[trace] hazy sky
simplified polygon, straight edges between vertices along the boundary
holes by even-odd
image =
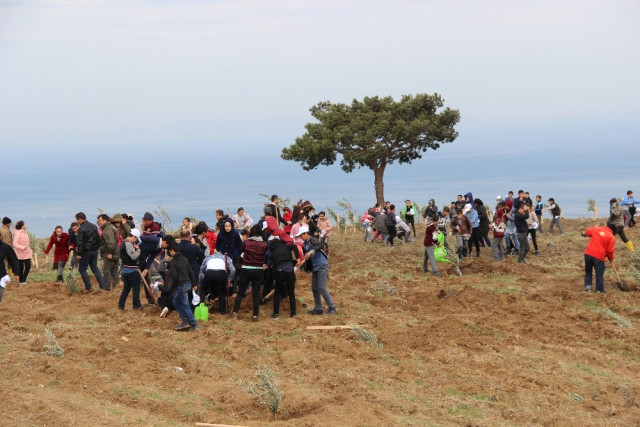
[[[304,124],[311,120],[308,108],[320,101],[349,102],[354,98],[436,92],[444,97],[447,106],[461,110],[460,137],[487,136],[486,129],[503,128],[505,133],[520,126],[554,132],[584,123],[604,123],[601,132],[637,125],[640,109],[640,1],[330,1],[252,1],[128,0],[124,1],[58,0],[0,0],[0,145],[55,144],[62,146],[104,142],[115,144],[180,144],[177,148],[230,141],[245,145],[283,148],[304,132]]]

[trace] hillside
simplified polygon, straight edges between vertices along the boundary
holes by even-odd
[[[527,265],[517,264],[514,256],[499,264],[491,261],[490,248],[483,248],[481,257],[463,262],[461,278],[441,263],[442,277],[422,274],[422,240],[396,247],[362,242],[361,234],[335,235],[331,246],[329,288],[339,311],[337,316],[309,316],[300,305],[298,318],[288,319],[287,303],[279,321],[270,321],[271,305],[262,306],[260,322],[252,323],[247,299],[237,321],[216,314],[195,333],[177,333],[171,329],[178,322],[176,313],[160,320],[156,306],[133,312],[130,298],[125,312],[115,309],[119,291],[70,294],[63,285],[52,281],[56,273],[41,270],[24,289],[11,282],[0,306],[1,339],[0,406],[4,425],[193,425],[198,422],[237,425],[337,426],[440,425],[637,425],[640,414],[640,293],[619,291],[612,268],[605,273],[606,294],[585,293],[583,289],[583,250],[588,241],[579,234],[592,220],[565,220],[566,236],[540,236],[540,257],[529,256]],[[264,365],[273,372],[284,395],[275,421],[267,407],[240,385],[260,383],[256,373]],[[628,270],[632,253],[618,240],[616,262],[627,284],[638,285]],[[350,329],[308,330],[308,326],[354,324],[378,338],[364,341]],[[61,358],[43,353],[46,329],[52,332],[65,355]],[[311,301],[310,276],[298,272],[297,295],[306,302]],[[640,247],[640,232],[633,228],[627,235]]]

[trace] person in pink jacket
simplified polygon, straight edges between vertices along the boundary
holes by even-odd
[[[13,247],[19,261],[19,286],[25,286],[31,266],[31,259],[33,255],[30,245],[30,239],[28,234],[26,225],[24,221],[18,221],[15,225],[13,232]]]

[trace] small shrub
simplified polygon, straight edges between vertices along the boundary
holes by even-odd
[[[249,393],[258,397],[260,403],[268,408],[272,414],[274,419],[280,407],[284,393],[280,390],[274,373],[268,368],[268,367],[264,366],[259,369],[256,375],[261,382],[251,385],[240,382],[235,382]]]
[[[43,351],[45,354],[57,357],[64,357],[64,350],[60,347],[54,334],[47,328],[44,333],[45,337],[47,340],[47,344],[44,345],[44,349]]]
[[[383,344],[378,342],[376,334],[368,331],[364,329],[358,325],[354,323],[349,323],[348,326],[350,326],[353,333],[357,336],[362,340],[366,342],[369,342],[378,347],[381,348],[383,347]]]
[[[64,283],[67,288],[72,294],[76,294],[80,292],[80,287],[79,283],[78,278],[76,275],[76,271],[73,269],[69,269],[66,277]]]

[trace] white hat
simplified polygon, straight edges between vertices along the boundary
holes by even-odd
[[[268,224],[266,220],[264,222],[263,220],[262,230],[264,231],[268,226]]]
[[[131,229],[130,234],[136,237],[136,238],[140,239],[140,230],[133,228],[135,229]]]
[[[309,227],[305,225],[300,227],[297,233],[294,237],[298,237],[305,233],[309,233]]]
[[[502,199],[501,195],[497,195],[496,200],[502,200]]]
[[[472,208],[471,204],[468,203],[464,205],[463,213],[467,214],[466,213],[472,210]]]

